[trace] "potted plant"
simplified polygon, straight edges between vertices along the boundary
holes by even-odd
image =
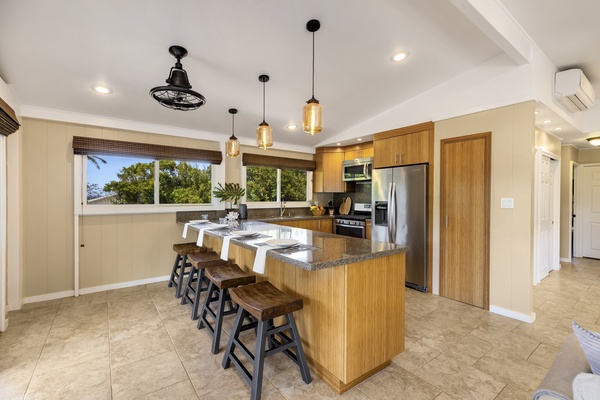
[[[230,209],[236,207],[238,203],[239,199],[245,195],[245,189],[241,187],[238,183],[225,183],[224,186],[219,183],[213,192],[213,195],[217,198],[226,203],[225,206],[226,209]]]

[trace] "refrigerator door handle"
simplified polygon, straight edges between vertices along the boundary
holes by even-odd
[[[388,201],[388,239],[387,237],[389,243],[395,243],[396,234],[395,229],[396,231],[396,199],[395,194],[396,186],[393,182],[389,184]]]

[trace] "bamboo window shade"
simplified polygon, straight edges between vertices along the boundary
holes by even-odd
[[[285,169],[312,171],[316,170],[316,162],[311,160],[293,159],[282,157],[278,157],[244,153],[242,156],[242,165],[247,166],[255,166]]]
[[[18,122],[16,115],[14,111],[5,101],[0,98],[0,134],[7,136],[17,131],[20,125]]]
[[[135,156],[151,158],[157,160],[195,161],[202,162],[207,162],[213,164],[221,164],[222,160],[222,153],[219,151],[189,148],[134,142],[75,136],[73,138],[73,153],[79,155],[105,155],[128,156]]]

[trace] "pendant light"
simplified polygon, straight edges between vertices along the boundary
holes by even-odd
[[[259,75],[259,81],[263,83],[263,121],[259,125],[256,130],[257,134],[257,146],[262,148],[265,150],[273,145],[272,138],[272,129],[265,121],[265,89],[266,83],[270,80],[268,75]]]
[[[234,117],[238,110],[234,108],[229,109],[229,113],[232,114],[232,135],[226,143],[226,155],[230,157],[238,157],[240,153],[240,142],[236,137],[234,131]]]
[[[195,110],[206,103],[205,97],[191,89],[192,87],[188,80],[187,73],[183,68],[180,60],[188,54],[186,49],[180,46],[174,45],[169,48],[169,53],[176,58],[175,66],[170,69],[169,77],[165,80],[170,86],[161,86],[155,87],[150,90],[150,95],[162,105],[168,108],[183,111]]]
[[[307,102],[303,109],[303,131],[312,135],[313,135],[322,131],[322,107],[314,96],[314,46],[314,33],[320,29],[320,22],[314,19],[307,22],[306,26],[307,30],[313,34],[312,72],[312,97]]]

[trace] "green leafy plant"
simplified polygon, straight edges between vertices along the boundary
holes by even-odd
[[[213,192],[214,196],[222,201],[231,201],[235,204],[237,204],[240,198],[245,195],[245,189],[241,187],[238,183],[225,183],[224,186],[219,183]]]

